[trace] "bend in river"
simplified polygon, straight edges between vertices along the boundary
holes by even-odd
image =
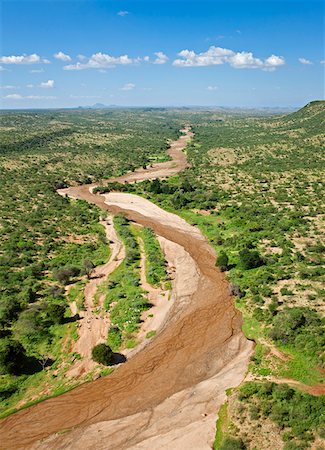
[[[242,321],[240,313],[235,309],[225,277],[215,266],[215,253],[200,231],[177,216],[167,212],[145,199],[131,194],[111,193],[104,196],[92,194],[90,184],[64,190],[70,197],[83,199],[115,214],[122,212],[131,220],[153,229],[156,234],[181,246],[195,263],[197,275],[195,289],[179,294],[162,330],[148,345],[125,364],[118,367],[111,375],[83,385],[67,393],[20,411],[2,421],[2,449],[30,448],[81,449],[179,449],[184,448],[209,449],[215,428],[216,412],[225,398],[225,389],[239,385],[245,374],[253,345],[245,338],[241,330]],[[171,175],[185,168],[187,164],[185,155],[182,151],[190,137],[190,130],[186,129],[186,134],[171,146],[172,162],[163,163],[146,170],[140,169],[134,173],[120,177],[118,181],[131,181]],[[188,286],[185,279],[184,290]]]

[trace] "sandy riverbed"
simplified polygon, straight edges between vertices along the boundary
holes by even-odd
[[[2,421],[2,445],[4,449],[34,448],[41,449],[119,449],[176,450],[180,449],[195,450],[211,448],[214,435],[217,411],[225,398],[225,390],[230,387],[237,386],[244,378],[253,344],[244,337],[241,328],[242,321],[240,313],[236,310],[223,274],[216,268],[214,251],[198,230],[175,215],[166,212],[146,200],[126,194],[110,194],[105,197],[92,194],[86,185],[65,190],[68,195],[84,199],[114,214],[122,211],[131,220],[142,225],[151,227],[157,235],[178,245],[194,263],[195,273],[190,273],[185,261],[178,268],[178,291],[167,321],[157,336],[128,362],[118,367],[111,375],[80,386],[72,391],[19,412]]]

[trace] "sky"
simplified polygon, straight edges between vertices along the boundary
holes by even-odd
[[[1,108],[54,108],[83,106],[98,103],[123,106],[215,106],[238,107],[300,107],[312,100],[324,99],[324,2],[317,0],[209,0],[132,0],[80,1],[50,0],[28,1],[2,0],[1,4],[0,89]]]

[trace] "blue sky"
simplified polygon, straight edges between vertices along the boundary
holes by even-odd
[[[257,107],[266,106],[301,106],[313,99],[324,99],[324,2],[316,0],[194,1],[176,0],[126,1],[122,0],[54,1],[2,0],[0,76],[2,88],[0,92],[2,108],[57,107],[69,107],[99,103],[127,106],[146,105],[184,105]]]

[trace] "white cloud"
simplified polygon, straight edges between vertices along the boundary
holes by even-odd
[[[264,61],[265,67],[267,69],[269,68],[274,70],[277,67],[285,64],[285,60],[283,57],[274,55],[273,54]]]
[[[235,54],[230,50],[219,47],[211,46],[207,51],[197,54],[193,51],[185,49],[178,53],[179,58],[173,61],[173,66],[186,67],[194,67],[215,65],[219,65],[224,63],[226,57]]]
[[[13,100],[29,100],[27,99],[36,100],[40,100],[47,99],[45,100],[54,99],[57,97],[49,96],[41,96],[33,95],[23,96],[19,94],[8,94],[8,95],[3,97],[4,99]]]
[[[61,51],[58,51],[60,52],[54,54],[54,58],[55,58],[59,60],[66,62],[71,61],[71,57],[68,55]]]
[[[54,86],[54,80],[49,80],[45,82],[41,82],[41,85],[40,83],[39,87],[44,88],[53,88]]]
[[[87,60],[87,57],[86,56],[82,54],[78,54],[77,57],[78,60],[83,61]]]
[[[198,54],[191,50],[183,50],[177,54],[181,57],[176,59],[172,62],[174,66],[183,67],[201,67],[215,65],[221,65],[227,63],[232,67],[238,69],[242,69],[249,68],[254,69],[259,68],[265,70],[273,70],[277,67],[285,64],[285,60],[282,56],[271,55],[263,61],[263,60],[254,56],[252,52],[248,52],[244,51],[240,52],[235,52],[230,49],[212,46],[205,52],[199,53]]]
[[[160,65],[165,64],[168,60],[169,58],[163,52],[159,51],[160,52],[156,52],[155,55],[157,57],[154,62],[154,64],[156,64]]]
[[[46,59],[44,59],[35,53],[30,55],[23,54],[25,55],[13,56],[15,55],[9,56],[4,56],[0,57],[0,62],[4,64],[26,64],[45,63],[49,63],[51,62]]]
[[[131,58],[127,55],[123,55],[116,57],[103,53],[99,52],[94,54],[89,58],[87,62],[82,63],[78,62],[75,64],[63,66],[64,70],[75,70],[94,69],[98,69],[113,68],[117,65],[125,65],[136,64],[141,60],[138,58]]]
[[[314,64],[309,60],[304,58],[298,58],[298,60],[301,64],[306,65],[310,65]]]
[[[26,87],[29,88],[33,88],[36,87],[32,84],[27,84]]]
[[[124,85],[120,90],[125,91],[129,91],[134,89],[136,85],[132,83],[128,83]]]
[[[5,96],[2,98],[7,99],[14,99],[12,100],[22,99],[23,97],[19,94],[9,94]]]
[[[123,17],[127,16],[129,13],[128,11],[119,11],[117,14],[118,16]]]
[[[320,63],[321,64],[325,64],[325,60],[321,60]]]
[[[262,68],[263,66],[263,62],[260,58],[255,58],[251,52],[247,52],[243,51],[244,52],[240,52],[236,53],[228,58],[227,57],[227,62],[233,67],[237,69],[252,68]]]
[[[143,61],[148,62],[150,61],[150,57],[148,56],[144,56],[143,59]]]
[[[32,73],[43,73],[44,71],[44,69],[42,68],[38,69],[33,69],[28,72]]]
[[[207,90],[211,91],[215,91],[219,89],[218,88],[217,86],[209,86],[208,85]]]
[[[0,71],[5,71],[8,69],[6,69],[2,66],[0,66]]]
[[[19,86],[9,85],[2,85],[4,86],[0,86],[0,89],[7,90],[15,89],[19,89],[20,88]]]

